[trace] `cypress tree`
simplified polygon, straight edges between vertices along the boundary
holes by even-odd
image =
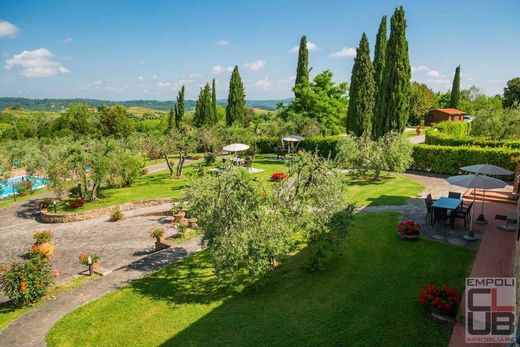
[[[460,97],[460,64],[456,69],[453,81],[451,93],[451,97],[449,105],[450,108],[458,108]]]
[[[382,83],[384,71],[386,55],[387,37],[387,17],[383,15],[376,38],[373,67],[374,69],[375,94],[374,115],[373,121],[372,134],[377,137],[382,130],[383,113],[378,108],[382,103],[381,101],[383,92]]]
[[[176,112],[176,105],[175,107],[175,111],[174,113],[174,108],[171,108],[168,115],[167,122],[167,132],[171,131],[173,129],[174,123],[174,119]]]
[[[381,117],[381,127],[378,131],[377,136],[381,136],[391,131],[403,132],[409,116],[410,100],[410,85],[411,71],[408,52],[408,43],[406,37],[406,24],[405,13],[402,6],[396,9],[391,19],[391,31],[387,46],[381,96],[380,105],[378,105],[378,117]]]
[[[208,82],[200,91],[198,100],[196,104],[194,117],[193,121],[195,126],[199,128],[205,125],[212,125],[212,118],[211,95],[210,86]]]
[[[375,92],[374,71],[370,56],[370,50],[368,40],[365,33],[363,33],[357,52],[352,71],[349,98],[349,105],[347,115],[347,131],[352,131],[355,135],[360,136],[366,133],[370,134],[372,129],[372,125],[375,97]]]
[[[185,109],[184,104],[184,98],[185,88],[183,85],[180,90],[177,97],[177,101],[175,107],[175,125],[178,130],[181,126],[181,123],[184,116]]]
[[[239,72],[238,66],[235,66],[231,75],[229,87],[228,102],[226,109],[226,125],[230,127],[233,123],[238,122],[243,125],[244,124],[246,112],[245,107],[245,92],[244,88]]]
[[[216,86],[215,79],[213,79],[212,84],[212,91],[211,89],[212,95],[211,101],[212,103],[212,124],[216,124],[218,121],[217,101],[216,94]]]
[[[298,98],[300,94],[299,93],[296,87],[300,84],[308,84],[309,82],[308,56],[307,40],[305,35],[301,37],[300,43],[296,75],[294,92],[295,94],[295,98]]]

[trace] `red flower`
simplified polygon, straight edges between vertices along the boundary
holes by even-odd
[[[22,292],[26,292],[27,290],[27,285],[25,281],[22,281],[20,285],[20,289]]]

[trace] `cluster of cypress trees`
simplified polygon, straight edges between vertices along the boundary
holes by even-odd
[[[193,122],[196,127],[211,126],[215,125],[218,121],[217,107],[216,102],[216,98],[215,81],[213,78],[212,88],[208,82],[201,90],[195,107],[195,112]]]
[[[350,88],[349,103],[347,118],[347,130],[359,135],[370,132],[376,139],[391,131],[403,132],[408,119],[410,103],[410,85],[411,71],[408,52],[408,43],[406,37],[406,21],[403,6],[397,8],[391,18],[391,30],[388,42],[386,36],[386,17],[382,18],[376,41],[374,61],[370,60],[369,44],[365,34],[363,33],[354,63]]]
[[[460,96],[460,65],[456,68],[451,92],[451,96],[449,106],[451,108],[458,108],[459,104]]]

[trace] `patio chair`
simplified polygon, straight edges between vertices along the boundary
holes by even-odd
[[[440,222],[444,222],[445,227],[449,224],[452,228],[453,230],[453,224],[452,220],[448,214],[448,210],[443,208],[437,208],[433,207],[432,209],[433,211],[433,215],[432,226],[437,223]]]
[[[244,166],[246,169],[250,169],[252,168],[252,164],[253,162],[252,158],[248,157],[247,156],[244,162]]]
[[[432,195],[430,194],[429,193],[425,199],[425,203],[427,211],[425,218],[425,220],[427,220],[429,215],[430,217],[432,213],[432,206],[433,204],[436,200],[432,198]]]
[[[461,193],[455,192],[449,192],[448,197],[451,198],[456,199],[460,199],[461,197]]]
[[[469,220],[473,204],[473,202],[471,202],[467,205],[463,205],[458,208],[457,209],[452,211],[450,217],[451,217],[451,221],[452,229],[456,218],[463,219],[464,219],[464,229],[466,229],[468,220]]]

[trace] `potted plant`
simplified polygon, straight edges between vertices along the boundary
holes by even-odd
[[[81,253],[79,256],[79,263],[83,265],[88,266],[88,259],[90,256],[92,266],[94,270],[99,268],[99,261],[100,257],[96,254],[95,253],[91,253],[85,254],[87,253]]]
[[[419,292],[420,303],[430,310],[432,317],[442,320],[448,321],[453,319],[456,314],[458,305],[461,301],[461,292],[452,288],[447,283],[442,286],[437,286],[430,283],[423,291]]]
[[[420,224],[419,224],[413,220],[406,220],[408,221],[403,221],[398,224],[397,228],[398,236],[402,238],[402,239],[413,240],[419,238],[421,228]]]
[[[32,252],[36,254],[40,255],[47,259],[49,259],[54,253],[54,245],[52,241],[53,233],[47,230],[42,231],[38,231],[33,234],[33,238],[35,241],[31,248]]]
[[[165,230],[161,228],[155,228],[150,231],[150,235],[151,237],[156,239],[156,243],[159,243],[163,241],[164,240]]]

